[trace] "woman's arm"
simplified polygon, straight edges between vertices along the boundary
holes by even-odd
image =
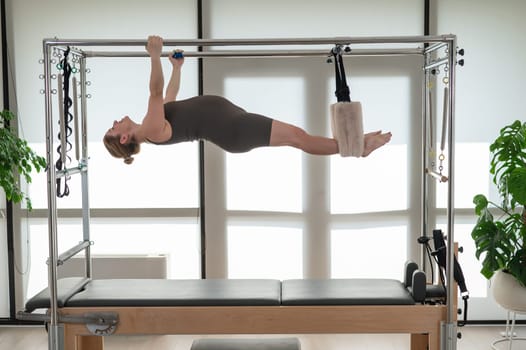
[[[164,84],[164,79],[162,70],[161,59],[161,52],[163,44],[162,38],[155,36],[150,36],[148,39],[148,43],[146,49],[150,56],[151,64],[150,84],[149,85],[150,92],[150,96],[162,96]]]
[[[163,92],[164,84],[164,80],[161,62],[161,54],[163,43],[161,38],[157,36],[150,36],[148,39],[148,43],[146,49],[150,56],[151,66],[151,70],[149,87],[150,93],[148,104],[148,111],[142,122],[142,130],[145,137],[154,141],[164,138],[166,131],[166,123],[164,112]]]
[[[184,62],[184,57],[178,58],[174,58],[173,55],[176,52],[182,52],[181,50],[177,50],[170,54],[169,59],[172,65],[172,71],[170,79],[166,89],[166,95],[165,93],[164,104],[171,101],[175,101],[180,88],[181,70],[182,66]]]

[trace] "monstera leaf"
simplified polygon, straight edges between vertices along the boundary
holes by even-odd
[[[482,263],[481,273],[488,279],[497,271],[503,269],[511,273],[522,285],[526,286],[526,249],[524,245],[526,237],[526,123],[516,121],[501,129],[498,138],[491,144],[490,149],[492,156],[490,170],[501,197],[501,204],[496,204],[490,201],[483,195],[476,195],[473,200],[478,221],[472,231],[472,237],[476,246],[476,256]],[[497,219],[494,218],[493,212],[500,212]]]
[[[496,222],[488,207],[489,201],[482,195],[478,195],[474,201],[476,205],[476,209],[479,216],[478,220],[471,234],[476,246],[476,256],[479,260],[484,253],[481,272],[488,280],[498,270],[506,268],[506,264],[513,252],[515,240],[508,237],[507,228],[507,223]]]
[[[490,146],[490,151],[492,154],[490,173],[493,174],[493,181],[497,186],[502,198],[502,204],[506,209],[509,205],[513,209],[517,204],[516,199],[510,196],[509,182],[514,172],[520,169],[525,169],[526,165],[526,124],[519,121],[515,121],[510,125],[506,126],[500,130],[499,136]]]
[[[516,168],[510,173],[508,181],[508,189],[510,194],[519,205],[526,206],[526,168]]]

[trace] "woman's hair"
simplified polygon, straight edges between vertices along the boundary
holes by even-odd
[[[134,159],[132,156],[140,152],[140,144],[132,140],[132,141],[126,144],[120,144],[120,136],[113,136],[105,135],[103,139],[104,144],[109,153],[114,157],[119,158],[124,158],[124,162],[131,165]]]

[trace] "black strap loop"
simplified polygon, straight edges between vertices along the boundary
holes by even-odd
[[[350,95],[350,90],[347,84],[346,80],[346,76],[344,67],[343,60],[341,53],[341,46],[337,46],[332,50],[332,54],[334,57],[335,69],[336,85],[336,89],[335,93],[338,102],[351,102]]]
[[[433,257],[439,267],[440,278],[443,286],[446,287],[446,282],[444,274],[447,267],[446,246],[443,233],[440,229],[435,229],[433,232],[433,239],[435,246],[435,251],[431,251],[429,244],[429,239],[423,237],[419,238],[418,242],[426,245],[428,253]],[[463,326],[467,323],[468,313],[468,304],[469,294],[461,267],[456,257],[454,257],[453,265],[454,269],[453,277],[457,284],[460,290],[464,305],[463,316],[463,320],[457,322],[459,327]]]
[[[64,124],[65,135],[63,135],[59,132],[58,136],[59,140],[65,139],[66,143],[66,152],[69,152],[72,148],[72,144],[68,141],[69,137],[72,133],[72,129],[68,124],[73,120],[73,116],[69,110],[73,103],[69,95],[69,91],[70,77],[72,70],[71,66],[68,61],[68,56],[70,51],[70,47],[68,47],[64,53],[64,56],[60,63],[59,68],[62,69],[63,81],[63,86],[59,87],[64,90],[63,101],[59,101],[59,103],[63,103],[64,120]],[[70,177],[64,175],[63,188],[62,188],[62,178],[60,177],[56,179],[56,186],[57,196],[61,198],[69,195],[69,188],[67,182]],[[65,163],[70,163],[71,159],[67,154],[66,157],[65,162],[62,161],[61,152],[62,145],[60,142],[57,151],[59,155],[55,165],[56,169],[60,171],[67,168]]]
[[[462,321],[458,321],[458,326],[461,327],[465,326],[467,324],[468,310],[468,305],[469,293],[465,292],[467,293],[462,293],[462,297],[464,306],[463,313],[463,319]]]

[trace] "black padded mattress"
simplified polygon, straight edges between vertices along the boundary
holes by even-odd
[[[281,282],[277,280],[264,279],[260,280],[231,279],[177,280],[151,279],[102,279],[91,281],[83,288],[66,300],[62,300],[58,305],[67,307],[126,306],[264,306],[280,305],[281,299]],[[47,288],[26,303],[26,310],[30,312],[36,309],[49,307],[49,294]],[[61,293],[67,297],[71,293]]]
[[[415,304],[413,297],[401,282],[397,280],[385,279],[300,279],[296,280],[286,280],[282,282],[282,305],[408,305]]]
[[[128,307],[177,306],[268,306],[291,305],[410,305],[416,303],[411,295],[400,281],[385,279],[306,279],[281,281],[268,279],[212,279],[190,280],[136,279],[126,279],[88,280],[81,278],[70,278],[58,280],[58,307]],[[31,312],[36,309],[49,308],[49,292],[47,288],[26,302],[26,311]]]

